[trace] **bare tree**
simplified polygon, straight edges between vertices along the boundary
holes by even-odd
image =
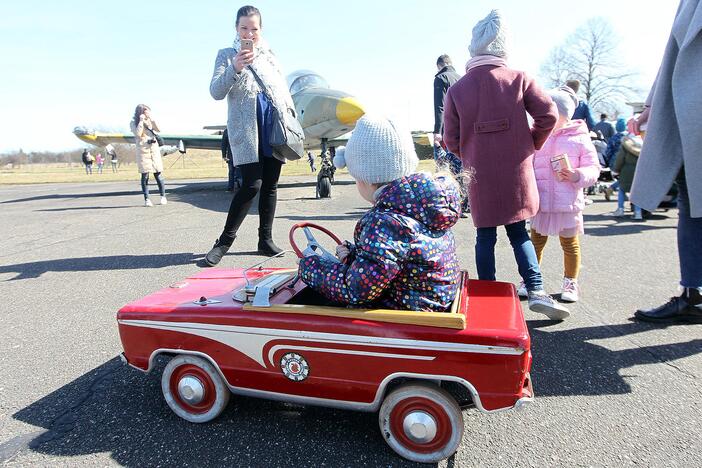
[[[552,87],[560,86],[568,79],[578,79],[581,83],[581,90],[590,107],[596,110],[614,113],[623,106],[625,101],[642,92],[636,85],[637,73],[627,69],[621,62],[622,55],[618,49],[619,38],[608,21],[603,18],[597,17],[589,20],[566,39],[565,43],[554,48],[546,61],[542,64],[541,71],[542,78]]]

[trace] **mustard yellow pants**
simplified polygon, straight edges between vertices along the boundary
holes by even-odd
[[[581,253],[578,235],[571,237],[567,237],[559,236],[560,242],[564,256],[564,276],[576,280],[579,274],[581,259]],[[536,251],[538,261],[540,265],[541,263],[544,249],[547,243],[548,237],[540,234],[532,229],[531,232],[531,239]]]

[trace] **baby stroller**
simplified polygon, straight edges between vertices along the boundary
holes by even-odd
[[[608,195],[607,189],[614,180],[611,170],[605,158],[605,154],[607,147],[607,145],[600,133],[590,132],[591,139],[597,153],[600,166],[600,173],[597,182],[593,186],[586,188],[586,194],[589,195],[604,193],[606,199]]]

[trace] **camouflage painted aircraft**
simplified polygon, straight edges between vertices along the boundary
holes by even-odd
[[[361,104],[352,96],[342,91],[331,89],[328,84],[320,75],[308,70],[299,70],[288,76],[288,83],[299,120],[305,133],[305,148],[310,149],[321,148],[323,153],[329,146],[334,147],[348,140],[347,134],[353,130],[357,121],[365,112]],[[187,148],[204,149],[221,149],[221,135],[226,125],[205,126],[204,129],[215,132],[210,134],[194,135],[171,134],[163,133],[161,135],[167,145],[177,146],[184,152]],[[76,127],[73,132],[80,140],[98,146],[105,146],[111,143],[135,143],[133,134],[91,132],[82,127]]]

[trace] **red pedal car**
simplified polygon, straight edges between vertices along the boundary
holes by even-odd
[[[520,407],[532,400],[530,338],[513,284],[471,280],[465,271],[450,313],[348,308],[343,304],[332,304],[304,284],[297,276],[297,269],[259,268],[207,270],[122,307],[117,316],[125,363],[148,373],[158,355],[172,356],[163,372],[161,386],[166,402],[177,415],[191,422],[201,423],[212,420],[224,410],[232,393],[284,401],[379,413],[380,432],[392,449],[408,460],[433,463],[454,454],[462,440],[463,426],[462,408],[474,407],[485,413]],[[303,223],[294,226],[289,236],[297,255],[303,255],[293,241],[293,231],[302,226],[309,241],[306,251],[325,254],[308,229],[312,226],[335,236],[319,226]]]

